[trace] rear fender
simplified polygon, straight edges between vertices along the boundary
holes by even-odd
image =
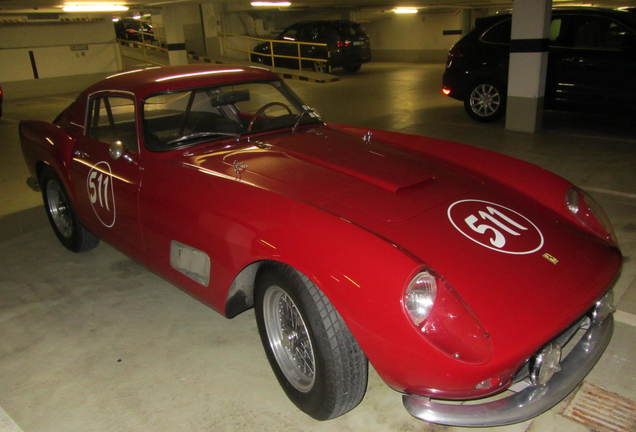
[[[37,178],[39,174],[39,170],[44,165],[49,167],[53,170],[63,183],[67,193],[71,194],[71,199],[74,201],[73,190],[70,186],[70,172],[74,148],[75,144],[75,140],[60,127],[51,123],[40,121],[21,121],[19,128],[21,146],[24,158],[31,175]]]

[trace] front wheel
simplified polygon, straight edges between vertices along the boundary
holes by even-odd
[[[54,232],[62,244],[68,249],[74,252],[80,252],[89,250],[97,246],[99,239],[89,232],[79,221],[73,209],[70,201],[62,183],[54,172],[46,167],[39,177],[40,184],[43,196],[44,205],[49,221]]]
[[[501,117],[505,109],[505,95],[501,87],[497,83],[477,83],[472,87],[464,101],[465,109],[470,116],[477,121],[486,122],[493,121]]]
[[[327,420],[344,414],[359,404],[366,391],[368,367],[366,358],[338,313],[326,297],[308,278],[287,266],[275,264],[263,269],[257,276],[255,302],[256,315],[260,336],[270,364],[279,382],[291,401],[303,411],[317,420]]]

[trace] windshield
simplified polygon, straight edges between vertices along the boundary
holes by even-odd
[[[165,151],[205,142],[283,128],[292,128],[296,125],[319,121],[318,115],[305,105],[280,81],[233,84],[214,87],[193,89],[151,96],[144,100],[143,110],[145,146],[154,151]]]

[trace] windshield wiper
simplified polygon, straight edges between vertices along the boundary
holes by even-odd
[[[303,117],[307,114],[315,119],[319,121],[321,121],[320,117],[316,111],[312,108],[306,105],[303,105],[303,110],[298,114],[294,123],[291,129],[291,133],[293,134],[300,123]]]
[[[214,136],[240,137],[240,134],[236,133],[222,132],[206,131],[198,132],[187,134],[175,139],[166,142],[167,145],[175,144],[190,140]]]

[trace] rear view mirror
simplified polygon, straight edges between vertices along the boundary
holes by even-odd
[[[239,102],[248,101],[250,100],[250,95],[248,90],[236,90],[238,91],[233,91],[221,93],[214,95],[212,95],[211,102],[213,106],[218,106],[232,104]]]

